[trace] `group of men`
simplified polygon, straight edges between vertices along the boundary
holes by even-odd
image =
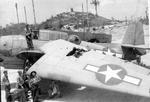
[[[16,89],[15,87],[16,90],[12,92],[10,91],[11,89],[11,85],[8,77],[8,73],[7,71],[3,71],[4,75],[2,79],[2,84],[4,85],[5,89],[6,102],[14,102],[15,100],[19,100],[19,102],[28,102],[31,98],[33,101],[34,102],[39,102],[39,97],[41,93],[41,89],[39,83],[41,79],[37,74],[36,71],[33,71],[29,74],[31,75],[26,75],[28,74],[21,72],[23,71],[18,71],[18,75],[17,80]],[[49,86],[48,89],[48,96],[49,98],[60,97],[62,96],[57,82],[53,80],[50,80]],[[31,97],[29,94],[31,91]]]
[[[33,102],[39,102],[39,97],[41,93],[40,83],[41,79],[37,74],[36,71],[33,71],[29,74],[27,74],[27,72],[32,65],[30,61],[28,60],[26,60],[25,66],[23,70],[24,71],[20,71],[16,72],[18,73],[17,82],[16,83],[15,90],[13,91],[11,91],[12,86],[9,80],[8,73],[8,71],[6,70],[3,71],[2,84],[3,85],[5,90],[6,102],[14,102],[15,100],[19,100],[19,102],[28,102],[29,100],[33,100]],[[61,95],[61,94],[58,83],[56,81],[52,80],[49,81],[49,86],[47,92],[49,98],[60,97]],[[32,95],[29,95],[30,94]]]
[[[26,27],[25,32],[26,30],[26,39],[28,47],[29,50],[33,50],[34,48],[32,39],[34,38],[38,38],[38,34],[35,34],[32,30],[31,28],[27,23]],[[61,96],[60,92],[59,87],[56,81],[51,80],[49,86],[48,94],[50,98],[52,98],[56,96],[60,96],[59,97]],[[26,73],[26,72],[30,67],[32,65],[28,59],[26,61],[25,70],[24,68],[24,73]]]
[[[6,71],[2,72],[4,73],[4,75],[2,79],[2,84],[3,84],[5,88],[5,92],[6,100],[8,102],[12,102],[16,100],[19,100],[19,102],[25,102],[29,101],[29,94],[28,96],[29,91],[31,91],[31,95],[32,95],[33,102],[38,102],[38,97],[37,97],[39,93],[40,89],[39,91],[39,86],[38,82],[41,80],[37,75],[35,71],[31,72],[31,74],[30,75],[24,74],[23,75],[22,71],[18,71],[18,75],[17,79],[16,90],[12,92],[9,90],[11,90],[11,86],[8,76],[8,72]]]

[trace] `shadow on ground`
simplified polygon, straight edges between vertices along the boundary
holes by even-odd
[[[83,90],[78,90],[76,89],[81,87],[82,86],[78,85],[67,83],[62,82],[60,83],[61,91],[63,95],[63,97],[61,98],[48,99],[47,95],[46,94],[47,89],[48,87],[48,83],[50,82],[43,81],[41,85],[42,87],[42,91],[46,90],[44,95],[43,94],[40,100],[44,102],[45,98],[47,100],[46,102],[54,100],[58,102],[60,101],[60,102],[64,101],[65,102],[150,102],[150,98],[143,97],[137,96],[121,93],[105,90],[101,89],[91,88],[90,87],[86,88]]]

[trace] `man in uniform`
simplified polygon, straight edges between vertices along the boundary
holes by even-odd
[[[23,75],[21,71],[18,71],[17,86],[18,90],[19,89],[23,88],[24,80],[23,79]]]
[[[28,95],[28,94],[30,90],[29,83],[30,79],[29,74],[28,76],[25,72],[24,74],[24,78],[23,76],[24,82],[24,84],[23,85],[26,97],[26,100],[29,100],[30,95]]]
[[[30,75],[30,86],[32,93],[33,102],[38,102],[38,97],[40,89],[38,83],[41,79],[40,78],[35,71],[32,71]]]
[[[27,44],[29,49],[33,49],[34,47],[33,48],[32,35],[32,31],[29,27],[29,25],[26,25],[26,38]]]
[[[11,101],[10,96],[10,88],[11,90],[10,83],[8,77],[8,72],[6,71],[2,72],[4,73],[4,75],[2,79],[2,82],[5,88],[5,91],[6,95],[5,93],[6,101],[6,102],[10,102]]]

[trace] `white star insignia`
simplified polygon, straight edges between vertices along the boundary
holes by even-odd
[[[118,75],[119,72],[123,70],[122,69],[112,70],[112,68],[111,67],[107,65],[107,70],[105,71],[97,72],[104,75],[105,75],[105,83],[107,83],[111,78],[115,78],[121,80],[121,79]]]

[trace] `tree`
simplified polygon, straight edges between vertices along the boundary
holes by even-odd
[[[100,3],[98,0],[92,0],[92,1],[91,5],[92,3],[95,7],[96,16],[98,16],[97,9],[97,8]]]

